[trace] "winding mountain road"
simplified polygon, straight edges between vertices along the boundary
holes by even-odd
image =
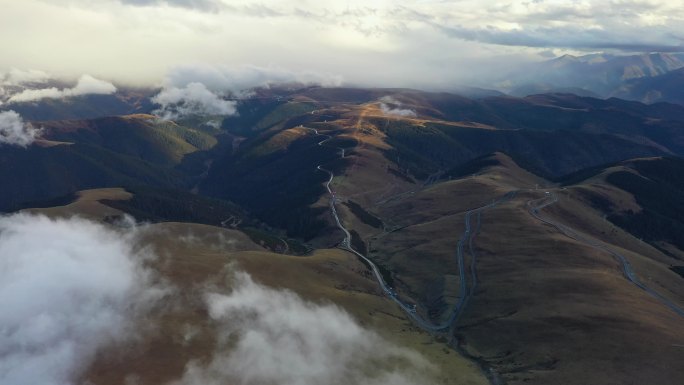
[[[465,219],[465,227],[463,235],[459,240],[457,247],[457,258],[459,265],[459,270],[461,287],[459,300],[455,306],[448,322],[452,324],[457,320],[460,315],[475,291],[477,284],[477,274],[476,267],[477,255],[474,249],[474,239],[481,227],[481,216],[484,211],[494,208],[503,203],[511,200],[517,195],[518,191],[514,190],[507,193],[500,198],[487,205],[476,208],[466,212]],[[471,285],[468,289],[467,282],[464,253],[464,249],[466,244],[468,245],[468,251],[471,257],[470,266]],[[475,230],[472,230],[471,218],[476,213],[476,223]]]
[[[367,257],[353,248],[351,242],[351,233],[342,223],[336,208],[337,198],[335,191],[330,187],[334,177],[333,172],[319,165],[315,168],[330,175],[325,185],[327,191],[331,198],[329,204],[330,210],[338,228],[344,233],[344,237],[340,244],[340,248],[352,253],[362,259],[370,267],[374,277],[385,294],[397,304],[418,326],[427,331],[434,332],[444,332],[451,328],[462,312],[473,293],[477,283],[476,272],[476,256],[473,245],[473,240],[481,225],[481,212],[491,209],[513,198],[518,191],[511,191],[489,204],[465,212],[465,229],[457,244],[456,257],[459,268],[461,287],[459,299],[452,309],[449,318],[440,324],[435,324],[423,318],[417,313],[414,305],[407,304],[399,298],[395,290],[385,282],[376,264]],[[464,250],[464,244],[467,244],[471,255],[471,266],[470,270],[471,280],[470,290],[467,284],[467,270],[465,265]],[[317,135],[327,137],[316,144],[322,146],[333,137],[324,134],[320,134],[317,129],[307,128]],[[472,229],[471,219],[474,214],[477,214],[476,231]],[[343,158],[346,151],[342,148],[334,147],[340,150]]]
[[[559,199],[556,193],[550,192],[543,198],[527,202],[528,210],[532,216],[544,223],[551,225],[567,236],[597,250],[603,251],[611,255],[620,263],[622,272],[625,278],[633,284],[650,295],[682,317],[684,317],[684,309],[679,306],[667,298],[663,296],[640,281],[634,272],[631,265],[625,256],[613,250],[602,243],[582,235],[577,231],[568,226],[560,223],[540,214],[540,210],[557,203]]]

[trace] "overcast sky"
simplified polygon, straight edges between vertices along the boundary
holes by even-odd
[[[517,1],[478,0],[447,1],[425,0],[404,1],[340,0],[260,0],[256,1],[196,0],[0,0],[0,44],[4,52],[0,56],[0,71],[35,69],[75,79],[84,74],[117,81],[159,84],[172,72],[183,66],[220,66],[225,69],[249,66],[311,74],[321,78],[340,79],[346,83],[366,85],[436,87],[448,83],[475,84],[480,76],[506,69],[513,63],[567,53],[593,52],[606,50],[628,52],[681,51],[684,43],[684,7],[679,0],[539,0]]]

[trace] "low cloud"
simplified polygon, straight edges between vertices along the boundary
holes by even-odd
[[[71,89],[65,90],[68,96],[76,96],[90,94],[111,94],[116,92],[116,87],[111,83],[103,80],[97,79],[91,76],[86,74],[81,76],[78,81],[75,87]]]
[[[92,94],[96,94],[105,95],[114,93],[117,89],[112,83],[98,79],[86,74],[81,76],[74,87],[61,89],[54,87],[39,89],[26,89],[18,93],[11,96],[8,100],[9,103],[30,102],[46,99],[54,99]]]
[[[413,351],[395,346],[374,333],[363,328],[348,314],[334,305],[318,305],[304,300],[290,291],[276,290],[257,284],[246,273],[236,273],[232,292],[226,295],[214,293],[206,296],[210,317],[220,325],[217,351],[209,362],[192,362],[187,366],[183,378],[172,385],[219,385],[230,383],[247,385],[258,384],[303,385],[340,385],[347,384],[388,385],[429,384],[435,369],[420,355]]]
[[[383,114],[390,116],[405,117],[415,117],[417,116],[415,111],[410,109],[403,108],[403,103],[394,98],[390,96],[385,96],[380,99],[380,108]]]
[[[0,330],[0,383],[19,385],[37,384],[46,385],[75,385],[99,350],[108,346],[126,341],[135,336],[135,317],[148,309],[166,292],[160,286],[153,284],[153,274],[142,265],[146,255],[133,248],[135,229],[117,232],[95,223],[81,219],[63,219],[55,220],[42,216],[16,214],[0,218]]]
[[[228,92],[235,94],[257,87],[269,87],[277,85],[288,84],[331,86],[339,86],[343,79],[339,76],[309,71],[293,71],[278,67],[242,66],[236,67],[201,65],[181,66],[172,69],[167,75],[166,81],[169,86],[182,87],[194,82],[198,82],[204,84],[213,91]]]
[[[65,90],[60,90],[54,86],[49,88],[41,89],[27,89],[20,92],[14,95],[9,98],[8,103],[14,103],[29,102],[38,101],[44,99],[57,99],[65,96]]]
[[[40,132],[40,130],[35,128],[29,123],[24,122],[21,116],[15,111],[10,110],[0,112],[0,145],[5,144],[25,147],[31,144],[36,138]]]
[[[222,96],[209,90],[204,84],[196,82],[192,82],[183,87],[169,87],[165,88],[158,94],[151,99],[153,103],[160,106],[160,108],[152,112],[163,119],[177,119],[188,116],[197,115],[203,116],[210,115],[232,115],[236,114],[236,101],[223,100]]]
[[[222,8],[222,4],[220,0],[120,0],[122,4],[137,6],[164,6],[177,7],[202,11],[208,11],[215,12]]]
[[[618,33],[608,31],[604,28],[585,28],[567,27],[563,28],[549,27],[542,27],[523,29],[507,30],[490,27],[436,26],[449,36],[469,41],[508,46],[539,48],[562,48],[586,51],[603,50],[612,50],[628,52],[684,52],[684,45],[680,42],[673,44],[664,44],[660,42],[658,36],[654,38],[635,36],[629,39],[625,39]]]
[[[225,99],[229,96],[243,98],[249,96],[252,89],[259,87],[267,88],[278,85],[297,85],[304,86],[308,85],[337,86],[341,84],[341,78],[335,76],[306,71],[297,72],[275,67],[242,66],[238,67],[199,65],[187,65],[174,68],[167,74],[162,91],[151,99],[153,103],[160,106],[153,114],[165,119],[177,119],[194,115],[218,115],[227,116],[237,114],[237,101]]]
[[[679,2],[670,0],[645,0],[523,1],[475,0],[443,1],[372,2],[356,0],[347,1],[217,0],[94,0],[44,1],[7,1],[0,16],[5,33],[0,34],[0,43],[5,49],[0,60],[0,68],[31,66],[71,75],[92,72],[95,65],[99,74],[128,83],[151,85],[162,81],[165,70],[192,60],[219,66],[223,64],[255,64],[267,67],[270,62],[289,68],[343,74],[346,82],[365,86],[408,87],[449,90],[455,85],[485,85],[484,77],[496,76],[511,67],[511,61],[526,62],[539,60],[538,52],[554,49],[558,54],[603,51],[683,51],[681,26],[684,19],[684,9]],[[202,82],[215,93],[214,84],[191,77],[185,84],[172,86],[183,87],[191,82]],[[19,35],[23,44],[15,44]],[[29,51],[25,47],[41,47]]]
[[[44,83],[50,80],[50,75],[45,72],[37,70],[22,70],[14,68],[4,75],[0,75],[0,84],[7,86],[19,86],[27,84],[39,84]]]

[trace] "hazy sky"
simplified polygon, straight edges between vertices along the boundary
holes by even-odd
[[[425,0],[404,1],[280,0],[239,1],[221,0],[0,0],[0,44],[4,51],[0,58],[0,71],[35,69],[76,79],[83,74],[119,81],[158,83],[179,68],[220,66],[224,71],[252,66],[357,84],[438,87],[450,82],[473,83],[484,74],[501,71],[518,61],[537,60],[557,54],[612,50],[628,52],[681,51],[684,43],[684,7],[679,0],[539,0],[517,1],[478,0],[447,1]]]

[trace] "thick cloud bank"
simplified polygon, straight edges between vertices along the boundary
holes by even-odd
[[[416,112],[410,109],[402,108],[404,104],[390,96],[385,96],[380,99],[380,108],[383,114],[390,116],[405,117],[416,117]]]
[[[116,88],[112,83],[98,79],[86,74],[80,77],[77,83],[74,87],[61,89],[54,87],[38,89],[26,89],[10,97],[8,103],[30,102],[45,99],[53,99],[93,94],[106,95],[116,92]]]
[[[231,67],[227,66],[195,65],[177,66],[168,72],[166,81],[170,86],[183,87],[193,82],[198,82],[203,84],[213,91],[226,91],[238,94],[242,91],[257,87],[269,87],[274,85],[289,84],[332,86],[339,86],[342,82],[342,77],[309,71],[294,71],[276,67],[244,66]]]
[[[0,325],[0,383],[16,385],[74,385],[99,348],[132,337],[134,315],[148,306],[164,292],[151,285],[151,273],[141,265],[142,257],[131,247],[133,234],[115,232],[95,223],[79,219],[52,220],[42,216],[18,214],[0,218]]]
[[[255,283],[249,276],[243,273],[237,273],[233,292],[228,295],[210,294],[206,298],[211,318],[220,323],[222,331],[218,343],[218,349],[211,361],[205,365],[197,362],[189,364],[183,379],[173,385],[273,384],[286,385],[344,385],[348,384],[385,385],[430,384],[425,376],[433,370],[423,357],[416,353],[393,345],[372,332],[363,328],[344,311],[333,305],[319,305],[305,301],[292,292],[274,290]]]
[[[341,84],[341,78],[333,76],[304,71],[298,72],[275,67],[242,66],[236,67],[200,65],[187,65],[173,68],[166,76],[165,85],[161,92],[152,98],[152,102],[161,107],[153,112],[162,119],[177,119],[192,115],[220,115],[227,116],[236,114],[236,101],[224,100],[225,95],[236,95],[240,97],[249,97],[252,88],[288,84],[334,86]]]
[[[35,128],[29,123],[25,123],[20,115],[14,111],[10,110],[0,112],[0,145],[5,144],[20,146],[25,147],[31,144],[39,133],[39,130]]]
[[[202,83],[195,82],[187,84],[183,87],[169,87],[165,88],[158,94],[151,99],[153,103],[161,107],[152,113],[164,119],[176,119],[193,115],[234,115],[236,112],[236,101],[223,100],[221,96],[211,91]]]
[[[19,86],[27,84],[39,84],[44,83],[50,80],[50,75],[43,71],[28,69],[30,70],[22,70],[15,68],[13,68],[5,74],[0,74],[0,85],[9,86]]]

